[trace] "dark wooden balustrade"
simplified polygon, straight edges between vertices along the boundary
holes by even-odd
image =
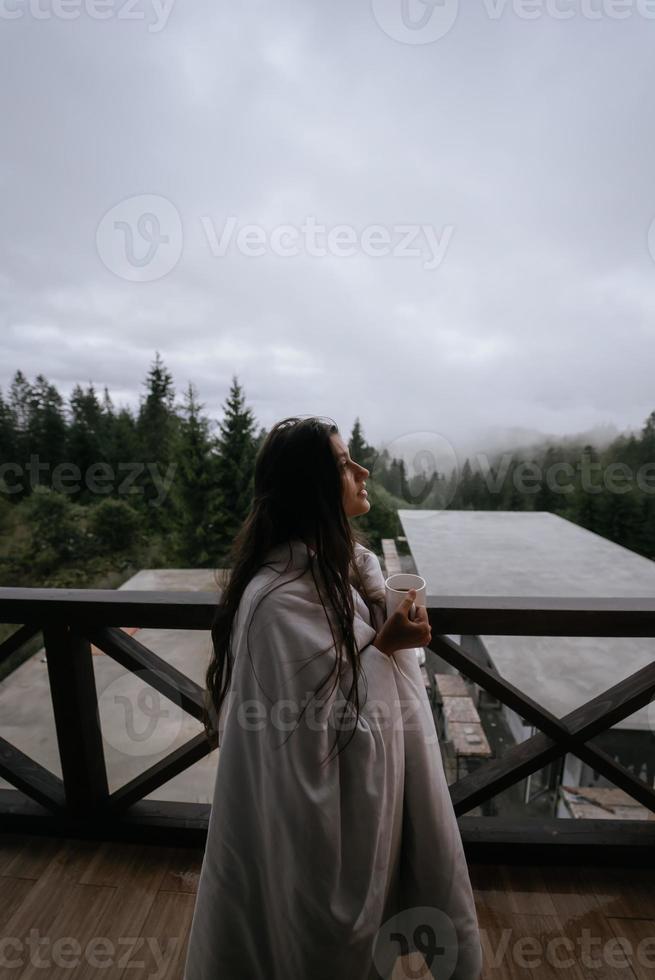
[[[146,796],[217,747],[215,736],[198,735],[113,793],[109,793],[92,662],[91,643],[201,720],[204,689],[119,627],[209,630],[217,597],[212,593],[0,588],[0,622],[26,624],[0,645],[0,665],[40,631],[43,635],[62,770],[61,779],[0,737],[0,775],[17,789],[0,791],[0,827],[6,831],[189,844],[204,842],[211,807],[205,804],[144,800]],[[532,635],[606,637],[655,637],[655,598],[565,598],[429,597],[427,601],[433,636],[431,647],[439,656],[539,729],[540,733],[510,748],[501,758],[490,760],[449,787],[467,854],[472,861],[529,862],[556,860],[651,865],[655,863],[655,821],[545,819],[528,817],[524,820],[467,816],[467,812],[567,752],[574,754],[655,813],[655,791],[589,741],[651,701],[655,695],[655,643],[653,662],[560,719],[473,658],[447,635]]]

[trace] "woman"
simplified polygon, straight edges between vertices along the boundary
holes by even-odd
[[[273,427],[257,455],[251,510],[232,546],[230,572],[212,628],[213,654],[207,674],[208,719],[219,716],[219,756],[213,802],[187,954],[185,980],[374,980],[391,975],[397,955],[420,949],[437,979],[478,980],[481,954],[476,913],[462,845],[444,773],[432,715],[414,650],[432,639],[426,611],[418,608],[414,621],[408,618],[413,592],[392,617],[384,618],[384,582],[378,558],[358,541],[348,521],[370,510],[364,483],[370,472],[351,458],[335,424],[315,418],[286,418]]]

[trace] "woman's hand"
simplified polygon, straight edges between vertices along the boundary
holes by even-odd
[[[399,649],[427,646],[431,640],[431,629],[426,608],[422,606],[417,606],[414,620],[409,620],[409,613],[416,595],[416,589],[411,589],[406,597],[388,618],[375,638],[374,645],[383,652],[390,655]]]

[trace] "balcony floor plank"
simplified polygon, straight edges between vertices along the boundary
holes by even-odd
[[[630,942],[633,952],[629,958],[631,966],[638,980],[651,980],[655,972],[655,922],[650,919],[640,919],[634,918],[628,919],[610,918],[609,921],[618,939],[622,940],[626,939]],[[644,949],[648,949],[649,960],[645,958]]]
[[[137,980],[154,975],[167,980],[181,980],[203,854],[201,848],[63,838],[39,838],[14,834],[4,836],[0,849],[0,923],[3,935],[26,939],[33,927],[53,943],[57,937],[75,936],[83,951],[80,965],[73,971],[77,980],[89,980],[100,975],[107,980]],[[484,951],[484,980],[513,980],[529,976],[535,980],[641,980],[654,974],[652,965],[644,956],[655,957],[655,900],[650,869],[559,865],[495,865],[489,863],[469,865]],[[104,937],[113,948],[113,961],[106,968],[90,962],[85,952],[92,937]],[[43,977],[44,969],[30,963],[27,947],[21,966],[1,968],[0,979]],[[583,962],[580,950],[585,929],[596,941],[594,955],[602,957],[593,967]],[[394,980],[400,980],[419,967],[415,958],[396,965]],[[51,967],[47,977],[72,976],[70,966]]]
[[[586,878],[604,915],[609,918],[634,918],[655,920],[655,891],[653,870],[646,868],[633,868],[625,872],[618,868],[610,867],[603,869],[595,869],[586,871]]]
[[[496,910],[480,906],[478,912],[484,957],[483,980],[524,980],[528,976],[535,977],[539,980],[584,980],[585,974],[574,956],[562,950],[553,951],[548,944],[558,937],[568,937],[565,925],[558,916],[534,913],[526,914]],[[608,936],[614,936],[608,924]],[[629,972],[627,980],[635,980]]]

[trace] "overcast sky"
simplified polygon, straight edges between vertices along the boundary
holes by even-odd
[[[5,390],[16,369],[46,375],[66,395],[76,382],[108,386],[117,404],[136,404],[156,348],[160,351],[180,391],[192,379],[209,414],[218,415],[235,372],[262,426],[289,414],[329,414],[347,434],[359,414],[368,440],[380,445],[416,431],[437,433],[458,447],[491,426],[521,426],[553,433],[570,433],[605,423],[638,428],[655,405],[655,263],[649,248],[649,230],[655,214],[655,3],[620,0],[533,0],[523,8],[516,0],[443,0],[432,6],[416,0],[246,2],[113,0],[0,0],[1,128],[0,386]]]

